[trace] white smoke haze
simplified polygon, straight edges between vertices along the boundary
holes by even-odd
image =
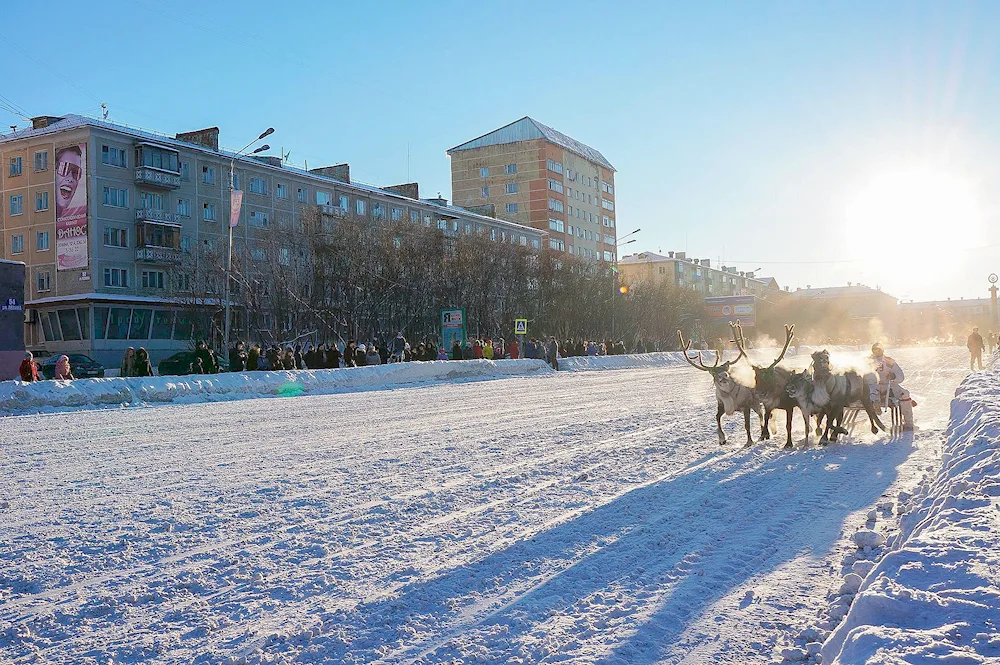
[[[739,360],[739,362],[735,363],[730,367],[729,372],[730,376],[738,383],[749,388],[756,388],[755,375],[750,362],[745,358]]]
[[[784,343],[779,344],[776,339],[765,333],[763,333],[754,338],[753,343],[755,348],[759,349],[780,348]]]

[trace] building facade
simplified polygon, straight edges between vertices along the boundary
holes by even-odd
[[[548,232],[548,247],[588,259],[611,262],[616,259],[615,169],[598,151],[526,116],[506,126],[450,149],[453,202],[459,206],[492,209],[498,217]]]
[[[658,285],[664,283],[698,292],[706,297],[744,295],[752,295],[762,298],[780,293],[779,286],[773,278],[759,278],[752,272],[739,271],[733,266],[713,267],[710,259],[700,259],[688,258],[685,252],[670,251],[666,256],[648,251],[622,257],[618,262],[619,279],[625,284],[631,286],[640,283]]]
[[[117,362],[126,346],[146,346],[154,361],[190,345],[193,338],[209,335],[192,312],[203,307],[219,312],[224,291],[219,269],[224,266],[230,210],[230,164],[234,154],[218,149],[218,127],[167,137],[80,116],[33,118],[33,127],[0,136],[0,223],[3,258],[27,264],[25,345],[32,350],[85,353],[106,364]],[[332,232],[337,218],[349,217],[377,222],[406,222],[440,229],[447,236],[472,233],[487,234],[495,240],[540,249],[547,238],[541,230],[465,210],[440,199],[420,199],[416,183],[381,189],[351,181],[348,164],[305,171],[285,165],[278,157],[237,157],[233,185],[245,193],[233,242],[234,260],[250,263],[268,260],[257,246],[262,236],[278,231],[291,237],[304,231],[301,219],[316,214]],[[278,253],[278,262],[289,261],[289,249]],[[238,311],[234,331],[241,328]]]
[[[950,299],[941,301],[905,302],[899,304],[899,335],[901,339],[912,342],[939,341],[949,340],[959,344],[964,344],[973,327],[979,327],[984,340],[989,332],[995,333],[1000,329],[991,299],[987,298],[961,299]]]

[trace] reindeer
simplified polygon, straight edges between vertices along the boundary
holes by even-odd
[[[687,362],[697,369],[708,372],[712,375],[717,399],[717,428],[720,445],[725,445],[727,441],[721,425],[722,414],[731,415],[741,410],[744,415],[748,446],[753,444],[750,422],[750,411],[753,410],[762,419],[760,403],[752,389],[736,382],[729,374],[729,368],[746,355],[741,348],[738,358],[720,364],[722,354],[717,351],[714,366],[707,366],[704,362],[700,351],[696,356],[688,356],[691,345],[691,341],[685,342],[679,329],[677,335]]]
[[[770,439],[769,422],[773,411],[779,409],[784,410],[786,415],[786,430],[787,436],[784,448],[789,449],[793,447],[792,438],[793,409],[799,405],[796,399],[787,393],[786,388],[793,374],[791,370],[778,366],[787,351],[794,334],[794,325],[785,325],[786,339],[783,347],[777,358],[767,368],[752,364],[755,377],[755,393],[764,406],[764,416],[761,429],[761,440]],[[735,327],[737,347],[745,354],[745,341],[741,325],[738,321]],[[807,438],[810,427],[808,417],[803,410]]]
[[[874,435],[885,428],[875,411],[865,383],[860,375],[853,371],[841,373],[833,373],[830,367],[829,353],[824,350],[813,354],[813,374],[806,370],[793,374],[785,390],[789,396],[795,398],[804,415],[808,417],[814,415],[818,416],[817,427],[817,434],[822,433],[820,440],[821,444],[829,440],[836,441],[837,435],[849,433],[842,427],[844,411],[848,405],[860,401],[871,422],[871,430]],[[821,430],[819,426],[825,416],[826,428]]]

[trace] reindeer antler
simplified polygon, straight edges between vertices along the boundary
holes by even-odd
[[[774,368],[783,358],[787,350],[794,335],[793,331],[794,329],[794,324],[790,325],[785,324],[786,338],[782,351],[774,361],[767,369],[769,370]]]
[[[741,354],[732,362],[736,362],[741,358],[747,356],[745,348],[745,340],[741,323],[738,321],[729,323],[733,331],[734,337],[734,341]]]
[[[689,339],[686,343],[681,332],[678,328],[677,333],[678,340],[683,350],[684,356],[688,363],[697,369],[711,373],[715,366],[711,368],[705,366],[701,352],[698,352],[697,356],[693,357],[688,355],[692,342]],[[716,361],[716,367],[718,364],[718,357]],[[693,361],[698,360],[697,364]]]

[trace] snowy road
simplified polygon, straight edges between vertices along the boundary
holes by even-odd
[[[781,436],[748,449],[717,446],[709,377],[688,367],[583,372],[322,396],[0,418],[0,661],[29,662],[339,662],[358,663],[507,662],[642,663],[773,662],[772,648],[815,617],[838,578],[834,570],[863,514],[886,493],[913,486],[928,467],[936,467],[950,399],[964,372],[964,349],[894,351],[918,403],[916,436],[892,440],[886,435],[822,449],[799,442],[792,452],[780,450]],[[739,443],[741,423],[729,418],[726,431]]]

